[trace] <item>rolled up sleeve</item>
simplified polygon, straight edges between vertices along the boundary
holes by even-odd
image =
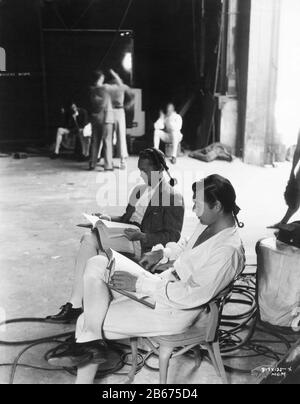
[[[138,280],[137,285],[138,292],[144,293],[153,298],[156,302],[168,305],[180,309],[190,309],[199,307],[206,304],[225,288],[233,281],[239,270],[243,266],[243,262],[237,251],[224,250],[220,248],[204,263],[199,262],[199,269],[198,274],[190,275],[186,281],[171,281],[164,277],[160,277],[148,279],[142,275]]]

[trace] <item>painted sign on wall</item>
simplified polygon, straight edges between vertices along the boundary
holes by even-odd
[[[6,52],[4,48],[0,47],[0,71],[6,71]]]

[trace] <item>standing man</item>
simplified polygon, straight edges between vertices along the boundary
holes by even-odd
[[[176,111],[173,103],[169,103],[166,108],[166,114],[162,111],[161,111],[159,120],[154,124],[155,131],[154,132],[154,148],[159,149],[160,143],[161,140],[166,143],[172,144],[172,152],[171,163],[176,165],[177,157],[178,147],[183,138],[183,136],[181,132],[183,123],[182,118]]]
[[[91,112],[92,136],[91,157],[90,159],[89,170],[93,170],[96,168],[100,146],[103,140],[105,155],[105,165],[104,167],[105,171],[113,171],[113,154],[112,143],[114,120],[114,115],[110,95],[108,91],[107,84],[105,84],[105,75],[100,71],[95,73],[93,86],[91,88]]]
[[[125,107],[130,108],[134,101],[134,96],[132,91],[129,86],[126,85],[115,71],[109,70],[113,77],[113,81],[111,84],[107,84],[106,88],[110,96],[112,104],[114,121],[114,128],[116,132],[118,141],[118,149],[120,160],[120,169],[126,169],[126,159],[128,158],[128,154],[126,136],[126,122]],[[129,102],[125,104],[125,97],[128,96]]]
[[[287,224],[295,213],[299,210],[300,204],[300,132],[299,130],[297,146],[295,152],[293,160],[293,164],[288,184],[286,190],[285,195],[285,199],[288,206],[288,209],[283,219],[278,223],[273,226],[270,226],[270,228],[278,228],[282,224]]]

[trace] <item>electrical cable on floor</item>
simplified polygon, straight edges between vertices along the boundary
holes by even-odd
[[[231,296],[226,303],[226,314],[224,313],[221,320],[220,335],[219,339],[223,360],[229,360],[238,359],[241,361],[246,359],[263,357],[270,360],[278,362],[281,358],[290,348],[293,342],[289,339],[298,335],[290,329],[281,327],[276,327],[263,323],[258,320],[258,311],[256,301],[256,273],[242,275],[234,288]],[[76,375],[76,368],[48,368],[41,366],[37,366],[20,362],[24,354],[36,346],[47,344],[51,345],[55,343],[57,347],[49,349],[44,356],[44,361],[60,349],[74,340],[74,332],[66,332],[55,335],[35,339],[15,341],[0,341],[0,345],[7,346],[26,346],[17,356],[13,363],[6,363],[0,364],[0,367],[11,367],[9,381],[10,385],[14,383],[16,372],[19,367],[48,372],[66,372],[74,376]],[[128,351],[129,346],[119,343],[114,343],[114,349],[119,353],[120,361],[115,364],[112,369],[97,372],[97,378],[102,378],[111,374],[120,375],[127,375],[127,373],[120,371],[126,366],[130,366],[130,352],[123,352],[125,348]],[[139,349],[138,356],[138,360],[137,373],[141,371],[144,367],[152,371],[159,371],[156,367],[149,365],[149,361],[153,356],[158,357],[152,350],[150,352]],[[1,322],[0,327],[14,324],[33,323],[38,323],[52,325],[43,318],[20,318]],[[248,369],[234,368],[225,364],[225,370],[231,373],[236,372],[243,374],[253,374],[253,369]],[[238,314],[231,315],[227,313],[232,305],[246,308]],[[278,352],[266,345],[271,345],[276,344],[285,346],[285,352]],[[261,338],[255,338],[256,332],[266,335],[267,339]]]

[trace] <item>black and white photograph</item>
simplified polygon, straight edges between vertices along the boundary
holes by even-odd
[[[97,385],[94,398],[102,400],[175,399],[195,400],[203,398],[202,385],[300,385],[300,0],[0,0],[0,385]]]

